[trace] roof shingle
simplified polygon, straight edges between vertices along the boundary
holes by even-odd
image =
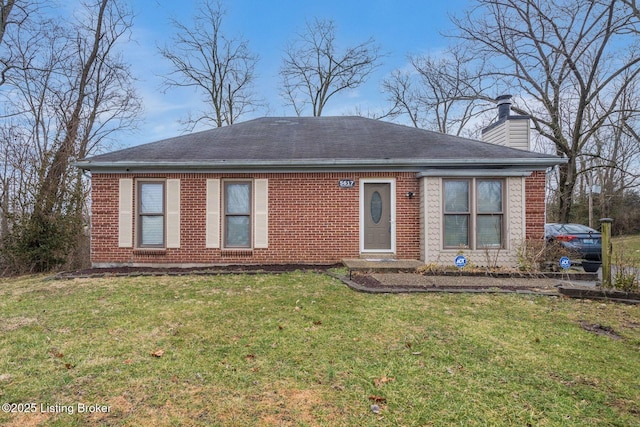
[[[555,156],[519,150],[474,140],[367,118],[342,116],[338,117],[265,117],[223,127],[162,140],[92,157],[77,163],[79,167],[89,170],[127,165],[165,167],[173,165],[183,167],[227,164],[236,166],[287,165],[358,164],[392,164],[406,163],[436,166],[439,162],[453,166],[456,162],[501,165],[510,164],[535,164],[550,166],[561,163],[561,159]]]

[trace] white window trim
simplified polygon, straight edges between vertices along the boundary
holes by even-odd
[[[214,178],[216,179],[207,179],[206,188],[206,248],[221,249],[227,251],[243,251],[268,248],[269,242],[269,190],[268,179],[264,178],[260,179]],[[224,247],[224,224],[225,220],[224,209],[224,183],[232,181],[251,182],[252,204],[252,232],[251,236],[252,242],[252,247]]]
[[[396,178],[359,178],[359,233],[360,247],[359,249],[361,254],[366,254],[389,253],[396,254]],[[390,184],[391,221],[391,249],[389,250],[381,249],[383,250],[365,250],[364,247],[365,209],[364,202],[365,198],[364,189],[365,184],[386,184]]]
[[[254,180],[250,178],[244,179],[238,178],[240,179],[231,178],[233,179],[223,179],[221,183],[221,227],[222,233],[221,237],[222,241],[222,248],[226,250],[251,250],[254,248],[255,210],[255,185]],[[228,246],[226,238],[227,229],[226,196],[226,192],[227,184],[231,184],[236,183],[249,184],[249,208],[250,210],[248,214],[249,220],[249,242],[248,246]]]
[[[445,246],[445,223],[444,219],[446,215],[445,208],[445,181],[465,180],[469,182],[469,200],[470,204],[469,221],[469,245],[462,250],[504,250],[508,249],[508,222],[508,182],[506,178],[501,176],[455,177],[443,177],[440,181],[440,194],[442,206],[440,216],[441,232],[441,251],[458,251],[462,248],[449,247]],[[483,214],[478,214],[477,201],[477,181],[497,180],[502,182],[502,241],[500,247],[479,247],[477,243],[477,217]]]
[[[135,216],[134,220],[135,248],[141,250],[161,250],[166,249],[167,245],[167,179],[151,178],[140,178],[135,180],[134,184],[135,192]],[[147,245],[143,246],[140,241],[141,239],[141,229],[140,198],[141,184],[145,183],[159,183],[163,184],[163,211],[162,215],[163,219],[163,241],[162,245]]]

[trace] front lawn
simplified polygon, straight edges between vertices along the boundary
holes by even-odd
[[[283,426],[546,425],[640,425],[640,306],[518,295],[462,294],[365,294],[352,291],[339,281],[322,274],[298,272],[280,275],[243,275],[78,279],[59,282],[30,278],[0,280],[0,425],[120,425]]]
[[[640,266],[640,235],[628,235],[626,236],[612,237],[613,257],[614,262],[618,262],[621,261],[630,264],[635,264],[636,266]]]

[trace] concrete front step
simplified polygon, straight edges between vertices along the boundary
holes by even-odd
[[[415,260],[382,258],[371,258],[357,259],[345,259],[341,262],[352,272],[355,271],[369,273],[400,272],[415,272],[417,268],[424,265],[423,261]]]

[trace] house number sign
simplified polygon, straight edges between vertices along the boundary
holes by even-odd
[[[350,179],[340,179],[338,183],[340,189],[341,188],[353,188],[355,185],[355,181]]]

